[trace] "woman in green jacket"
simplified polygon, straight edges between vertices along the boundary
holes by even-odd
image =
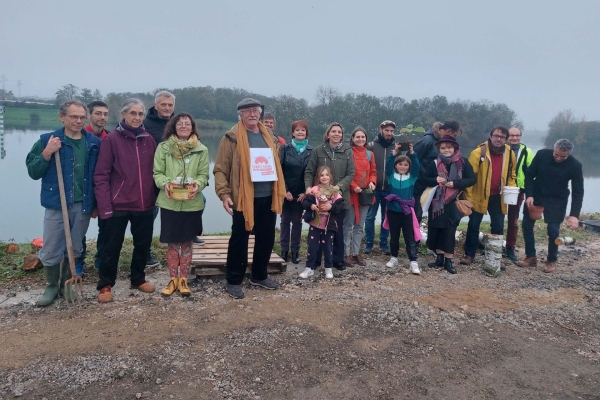
[[[180,113],[172,118],[166,126],[163,141],[157,147],[154,160],[154,180],[160,191],[157,201],[157,206],[161,208],[161,226],[160,243],[168,243],[167,260],[170,277],[170,281],[161,294],[167,296],[178,290],[182,296],[189,296],[191,292],[187,283],[187,278],[192,259],[192,242],[198,232],[202,230],[202,215],[204,208],[204,200],[200,192],[207,186],[209,177],[209,157],[207,147],[200,143],[198,132],[192,116],[185,113]],[[184,200],[175,199],[170,184],[184,184],[189,187],[189,198]]]

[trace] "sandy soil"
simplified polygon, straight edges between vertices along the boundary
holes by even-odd
[[[220,399],[415,399],[600,398],[600,239],[573,247],[562,247],[558,271],[548,275],[534,269],[520,269],[507,262],[507,271],[499,278],[485,276],[479,263],[459,268],[458,276],[425,266],[432,259],[421,258],[422,276],[409,275],[407,260],[396,270],[384,267],[387,258],[375,251],[368,260],[368,266],[335,273],[335,279],[327,282],[320,273],[314,279],[302,280],[296,276],[305,266],[289,264],[288,273],[271,276],[282,285],[276,292],[244,286],[245,300],[232,300],[223,290],[223,278],[202,279],[192,282],[193,295],[189,300],[176,296],[164,300],[158,293],[149,295],[130,290],[124,280],[117,284],[114,304],[102,305],[95,302],[95,282],[86,282],[87,302],[81,307],[68,309],[62,300],[43,310],[30,304],[43,286],[43,282],[28,282],[0,288],[0,400],[17,397],[41,399]],[[152,272],[148,278],[161,287],[167,282],[167,272],[163,269]]]

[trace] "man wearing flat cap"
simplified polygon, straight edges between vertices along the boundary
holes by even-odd
[[[276,214],[280,214],[286,191],[282,171],[279,160],[279,142],[259,120],[262,110],[260,101],[250,98],[245,98],[237,104],[240,121],[227,132],[220,142],[213,172],[215,179],[215,190],[225,209],[232,217],[233,221],[227,256],[226,290],[233,298],[240,299],[245,297],[241,286],[248,264],[248,242],[250,231],[254,231],[255,239],[250,284],[272,290],[278,288],[278,284],[268,277],[267,270],[275,238]]]

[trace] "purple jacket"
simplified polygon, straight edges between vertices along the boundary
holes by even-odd
[[[95,191],[98,207],[99,218],[105,219],[109,218],[117,211],[146,211],[151,209],[155,206],[156,198],[153,174],[154,155],[156,148],[156,143],[152,136],[145,131],[143,124],[137,131],[121,122],[114,131],[103,140],[94,175]]]

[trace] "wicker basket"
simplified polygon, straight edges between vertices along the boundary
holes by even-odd
[[[188,185],[187,188],[182,186],[182,185],[170,183],[169,186],[170,191],[173,199],[178,200],[187,200],[191,199],[192,185]]]

